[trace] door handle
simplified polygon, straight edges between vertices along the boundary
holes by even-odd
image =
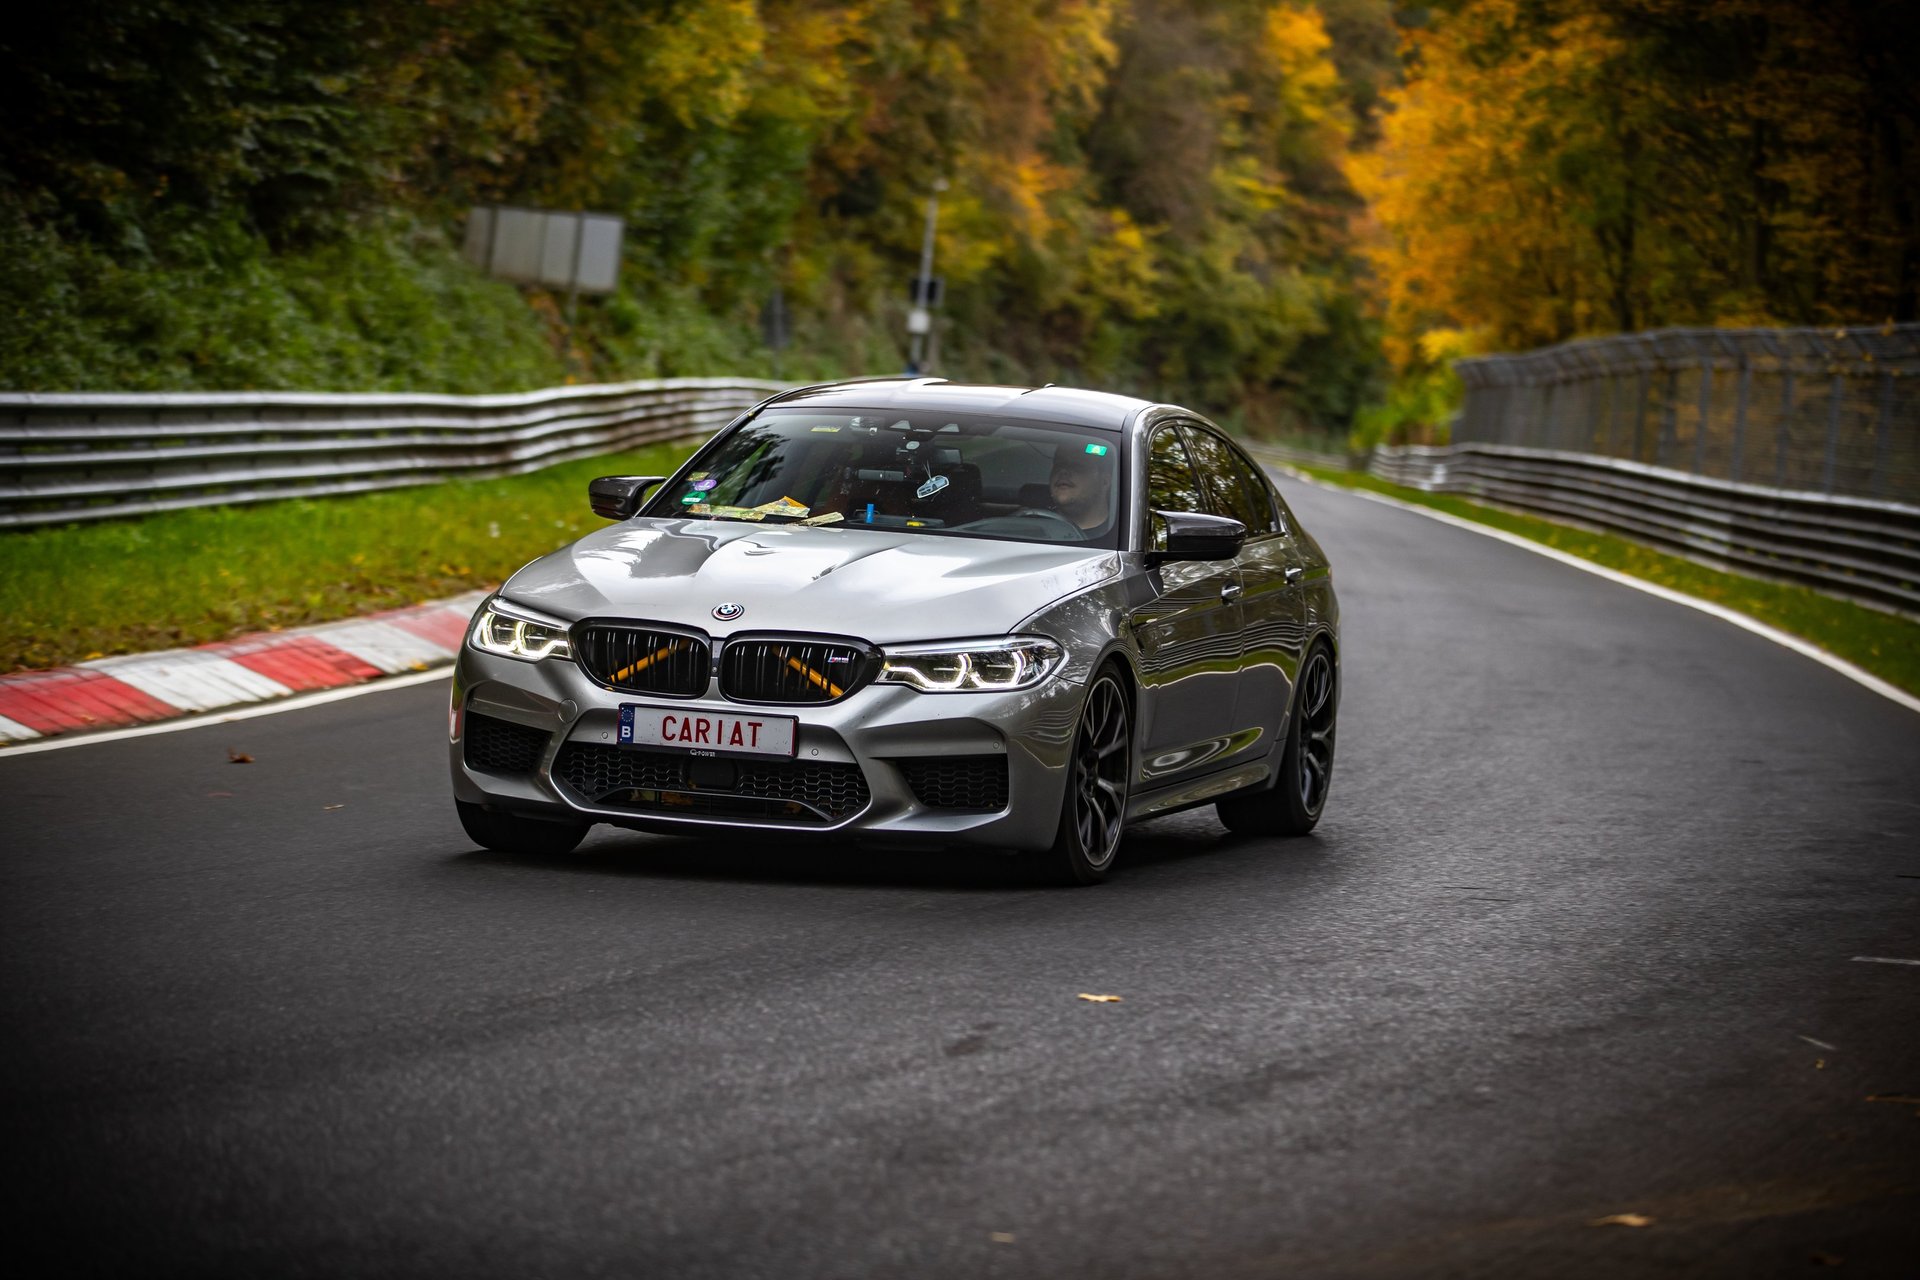
[[[1220,595],[1223,602],[1230,602],[1238,598],[1241,594],[1243,589],[1241,584],[1237,582],[1230,582],[1222,586]]]
[[[1305,573],[1304,567],[1297,565],[1287,565],[1284,570],[1284,575],[1287,582],[1292,583],[1298,581]]]

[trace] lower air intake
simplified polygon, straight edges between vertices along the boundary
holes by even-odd
[[[469,768],[490,773],[524,775],[534,772],[551,736],[548,731],[470,712],[465,717],[463,757]]]
[[[847,762],[716,760],[679,753],[638,750],[571,741],[561,748],[552,775],[597,807],[627,809],[675,816],[729,818],[808,825],[827,825],[855,815],[869,805],[870,793],[860,766]]]
[[[997,812],[1007,808],[1009,799],[1008,767],[1005,754],[898,759],[894,761],[917,800],[928,808]]]

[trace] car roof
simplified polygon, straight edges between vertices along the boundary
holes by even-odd
[[[954,383],[943,379],[902,377],[858,380],[801,388],[774,397],[766,406],[820,408],[947,412],[1032,418],[1120,432],[1141,410],[1152,407],[1154,402],[1110,393],[1050,385],[1038,388]]]

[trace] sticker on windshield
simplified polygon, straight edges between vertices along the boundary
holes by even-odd
[[[697,488],[695,490],[684,494],[680,500],[681,504],[688,505],[703,503],[705,499],[705,494]]]
[[[950,478],[944,475],[936,474],[916,489],[916,497],[923,500],[932,497],[950,484]]]
[[[835,425],[816,425],[811,428],[811,433],[822,433],[829,434],[838,433],[842,427]]]
[[[1095,443],[1088,443],[1085,448],[1085,453],[1091,455],[1103,457],[1107,455],[1109,450],[1109,446]]]
[[[697,491],[705,492],[717,488],[718,480],[705,475],[694,480],[692,487]]]
[[[800,503],[788,496],[784,496],[780,499],[761,504],[752,509],[765,515],[792,517],[806,517],[811,509],[806,505]]]
[[[690,474],[689,480],[696,481],[706,479],[711,473],[703,471]]]

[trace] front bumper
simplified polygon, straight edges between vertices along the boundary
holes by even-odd
[[[727,701],[716,694],[694,699],[661,698],[603,689],[567,659],[528,662],[482,653],[467,646],[456,664],[450,734],[451,779],[457,799],[494,808],[657,831],[747,831],[796,835],[853,834],[881,843],[956,845],[1027,850],[1048,848],[1056,835],[1070,751],[1086,686],[1058,674],[1037,687],[1013,693],[924,694],[900,685],[870,685],[839,702],[822,706],[760,706]],[[732,714],[753,710],[797,717],[797,765],[852,765],[864,782],[865,803],[847,814],[761,816],[684,812],[691,807],[726,807],[740,784],[707,780],[710,797],[688,782],[674,806],[591,797],[566,780],[580,775],[561,755],[571,746],[625,755],[635,749],[616,747],[619,707],[624,703],[702,709]],[[914,763],[999,756],[1006,760],[1006,805],[994,812],[924,802],[910,782]],[[508,770],[470,761],[465,742],[476,715],[545,734],[544,744],[526,733],[527,757]]]

